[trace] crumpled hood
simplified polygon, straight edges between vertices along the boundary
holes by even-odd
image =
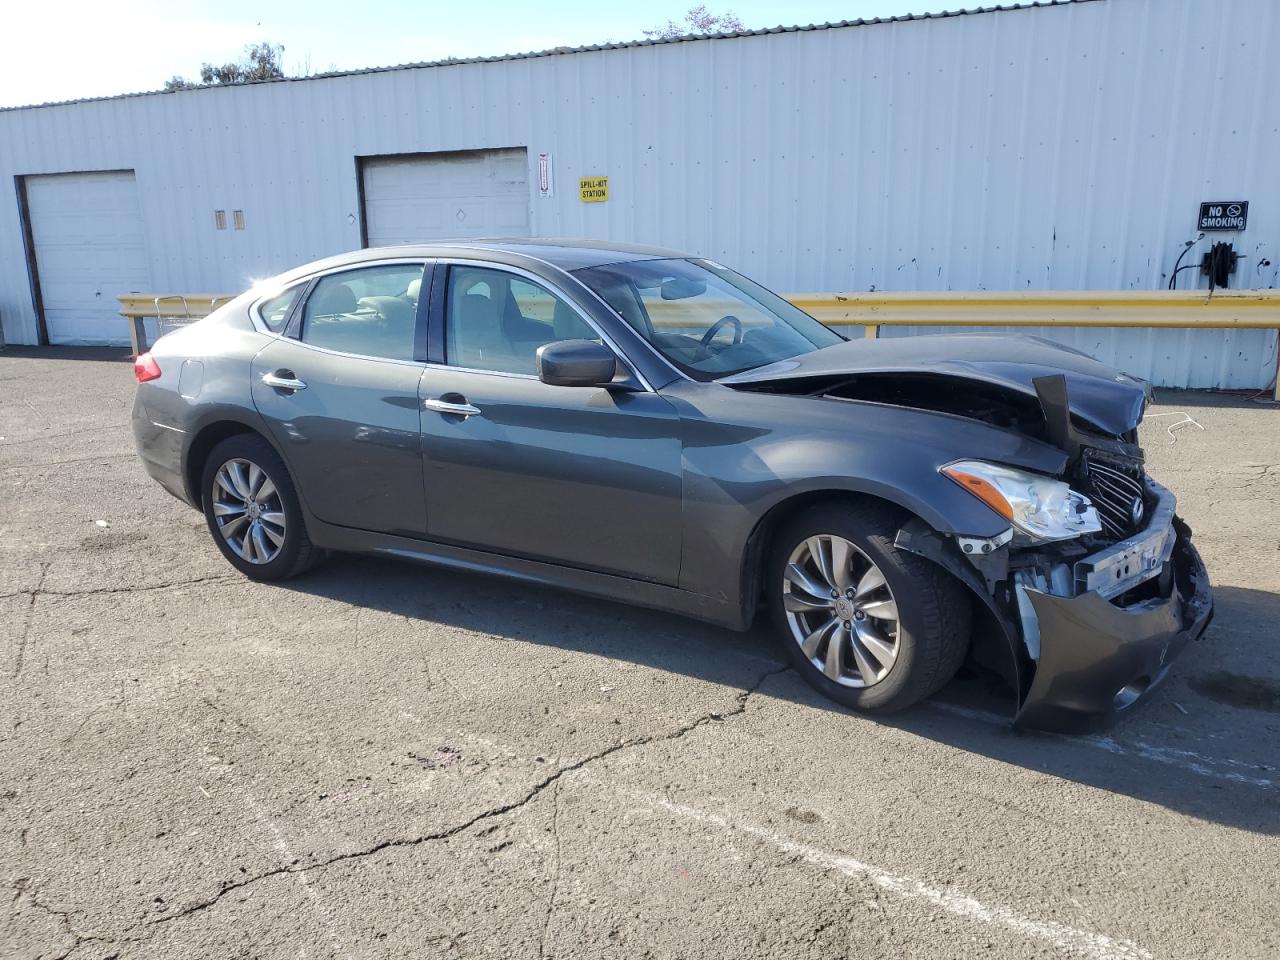
[[[950,334],[853,340],[721,379],[723,385],[774,385],[792,381],[837,381],[863,374],[894,374],[933,375],[989,384],[1036,397],[1035,378],[1064,374],[1072,414],[1107,434],[1119,436],[1135,428],[1142,417],[1149,394],[1149,384],[1106,365],[1085,354],[1041,338],[1021,335]]]

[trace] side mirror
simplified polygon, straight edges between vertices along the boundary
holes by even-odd
[[[615,378],[618,368],[617,357],[607,346],[591,340],[578,339],[553,342],[539,346],[536,355],[538,378],[549,385],[584,387],[609,385]]]

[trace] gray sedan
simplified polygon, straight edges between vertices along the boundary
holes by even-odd
[[[213,542],[243,575],[268,582],[298,575],[335,550],[374,553],[494,573],[691,615],[741,631],[765,609],[785,654],[808,682],[839,703],[874,713],[899,709],[938,691],[966,659],[1006,680],[1016,724],[1068,729],[1096,726],[1128,709],[1159,682],[1179,649],[1202,634],[1213,609],[1208,580],[1171,493],[1146,476],[1135,433],[1149,395],[1146,385],[1078,353],[1038,339],[973,335],[849,341],[767,290],[715,262],[670,251],[607,243],[512,240],[365,250],[308,265],[260,284],[199,322],[163,338],[136,361],[135,438],[144,466],[168,491],[204,512]]]

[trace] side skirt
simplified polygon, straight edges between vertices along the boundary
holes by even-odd
[[[738,604],[663,585],[545,562],[508,556],[437,542],[354,529],[330,524],[307,515],[307,529],[313,544],[330,550],[392,557],[478,573],[501,576],[609,600],[675,613],[740,631],[749,627]]]

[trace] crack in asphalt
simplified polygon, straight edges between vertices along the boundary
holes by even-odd
[[[85,434],[99,434],[109,430],[129,430],[129,424],[99,424],[76,430],[65,430],[59,434],[43,434],[36,436],[25,436],[17,440],[5,440],[0,447],[19,447],[24,444],[31,443],[41,443],[47,440],[59,440],[74,436],[81,436]],[[36,410],[30,403],[26,405]]]
[[[107,429],[111,429],[111,426],[95,426],[56,434],[31,437],[0,443],[0,447],[15,446],[61,439],[78,436],[88,433],[100,433]]]
[[[32,461],[23,463],[0,465],[0,472],[11,470],[36,469],[40,468],[67,465],[87,462],[100,461],[126,460],[136,458],[137,453],[124,453],[120,454],[107,454],[52,461]]]
[[[215,575],[155,584],[118,587],[104,587],[79,590],[67,590],[47,589],[42,586],[50,563],[46,562],[42,566],[40,579],[35,588],[0,595],[0,600],[23,596],[29,596],[33,605],[36,598],[40,596],[67,598],[74,598],[87,596],[123,594],[155,591],[205,583],[239,581],[244,579],[234,574]]]
[[[552,795],[552,828],[555,850],[555,866],[551,890],[548,900],[546,911],[541,929],[539,945],[539,957],[545,960],[547,939],[550,925],[555,909],[561,876],[561,840],[559,830],[559,798],[560,784],[556,783]]]
[[[384,840],[365,849],[338,854],[327,859],[300,865],[295,863],[282,866],[226,885],[211,897],[170,914],[148,921],[152,925],[159,925],[187,917],[216,905],[226,895],[264,880],[286,875],[320,870],[336,864],[369,857],[386,850],[418,846],[451,838],[486,820],[501,816],[524,807],[567,775],[622,751],[655,743],[677,740],[709,723],[720,722],[744,713],[751,698],[770,678],[792,670],[788,664],[764,672],[749,686],[736,696],[737,704],[728,711],[707,713],[691,722],[665,734],[645,736],[623,741],[559,768],[538,782],[517,800],[485,810],[456,825],[417,837]]]
[[[86,944],[112,942],[119,940],[131,941],[136,938],[123,937],[119,938],[111,938],[79,933],[72,924],[71,918],[80,911],[59,909],[43,902],[37,898],[35,889],[30,888],[28,878],[19,878],[13,883],[14,896],[11,903],[17,903],[25,894],[27,902],[30,906],[50,916],[58,919],[66,935],[72,938],[73,944],[61,953],[52,955],[48,960],[65,960]]]
[[[31,591],[24,617],[23,629],[18,641],[15,656],[15,661],[11,673],[11,679],[17,679],[22,672],[34,617],[36,602],[46,576],[49,564],[42,562],[40,573],[36,587]]]
[[[1245,489],[1252,487],[1265,480],[1274,479],[1277,475],[1271,472],[1276,469],[1278,465],[1268,464],[1253,468],[1260,470],[1257,474],[1253,476],[1245,478],[1244,482],[1238,484],[1238,489]]]

